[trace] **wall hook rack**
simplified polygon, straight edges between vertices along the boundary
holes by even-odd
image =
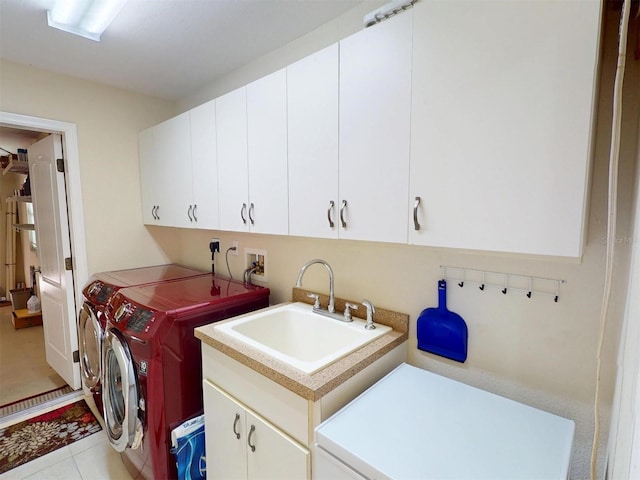
[[[486,287],[496,287],[501,293],[505,295],[514,291],[524,293],[526,297],[530,299],[534,296],[551,296],[556,304],[559,300],[559,295],[560,285],[566,283],[566,280],[521,275],[499,272],[487,271],[448,266],[441,266],[442,276],[445,280],[456,281],[459,287],[462,288],[467,284],[477,284],[480,291],[485,291]]]

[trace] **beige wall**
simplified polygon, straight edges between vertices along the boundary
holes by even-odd
[[[537,258],[341,240],[321,240],[278,236],[154,228],[149,229],[156,240],[180,239],[175,249],[167,252],[172,260],[201,268],[210,266],[208,243],[211,237],[220,237],[222,245],[216,268],[217,273],[227,275],[224,253],[234,240],[239,242],[240,256],[228,256],[233,277],[240,278],[244,265],[243,248],[267,249],[269,283],[272,304],[289,300],[299,267],[313,257],[323,258],[332,265],[336,278],[336,295],[358,301],[366,297],[381,306],[411,314],[409,362],[575,420],[577,429],[572,472],[573,478],[587,478],[593,433],[592,406],[595,391],[596,359],[599,335],[605,260],[607,205],[607,176],[611,122],[611,99],[617,47],[617,18],[609,11],[606,23],[601,88],[590,201],[588,233],[583,259],[580,263],[550,258]],[[548,297],[527,298],[517,293],[502,295],[497,289],[481,291],[472,286],[461,289],[451,282],[448,298],[448,308],[464,317],[469,327],[469,359],[462,365],[417,350],[415,336],[416,319],[423,309],[437,304],[437,281],[441,275],[441,265],[564,279],[558,304]],[[602,379],[602,413],[601,459],[605,451],[611,401],[616,372],[615,362],[626,293],[630,247],[633,243],[631,223],[639,100],[638,87],[638,62],[632,61],[630,48],[625,94],[624,129],[620,168],[618,236],[614,240],[617,246],[616,279],[606,335]],[[222,79],[178,103],[182,111],[278,69],[306,54],[309,46],[320,48],[337,40],[351,28],[353,32],[361,27],[361,16],[352,14],[340,29],[326,28],[265,57]],[[324,269],[310,269],[305,277],[305,286],[326,293],[329,284]]]
[[[0,65],[0,111],[9,112],[77,124],[78,142],[89,273],[107,270],[160,263],[168,260],[165,251],[142,225],[137,136],[139,131],[167,119],[175,113],[173,103],[57,74],[10,62],[2,61]]]

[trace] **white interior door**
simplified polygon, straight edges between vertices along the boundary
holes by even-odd
[[[45,339],[46,359],[51,366],[73,389],[79,389],[81,385],[79,367],[73,362],[73,353],[78,347],[76,330],[73,279],[73,271],[65,269],[65,258],[71,258],[71,248],[67,209],[64,173],[58,172],[57,159],[63,159],[62,140],[60,135],[52,134],[29,147],[28,152],[30,171],[30,179],[32,192],[38,249],[41,272],[38,279],[41,301]]]

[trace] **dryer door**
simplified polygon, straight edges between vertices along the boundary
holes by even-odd
[[[138,415],[139,393],[133,360],[128,347],[120,332],[110,327],[105,334],[103,345],[103,399],[106,431],[111,444],[117,451],[121,452],[128,448],[136,448],[140,445],[142,438],[142,425]]]
[[[92,391],[96,391],[99,387],[101,371],[101,350],[103,335],[103,330],[98,319],[95,311],[89,302],[85,302],[78,316],[78,325],[79,347],[81,372],[84,384]]]

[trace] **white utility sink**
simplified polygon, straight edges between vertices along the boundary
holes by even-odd
[[[376,324],[376,329],[370,330],[363,328],[366,322],[356,318],[351,322],[344,322],[312,312],[312,306],[302,303],[291,303],[277,307],[246,315],[234,320],[215,325],[215,329],[231,336],[307,374],[312,374],[392,330],[389,326]]]

